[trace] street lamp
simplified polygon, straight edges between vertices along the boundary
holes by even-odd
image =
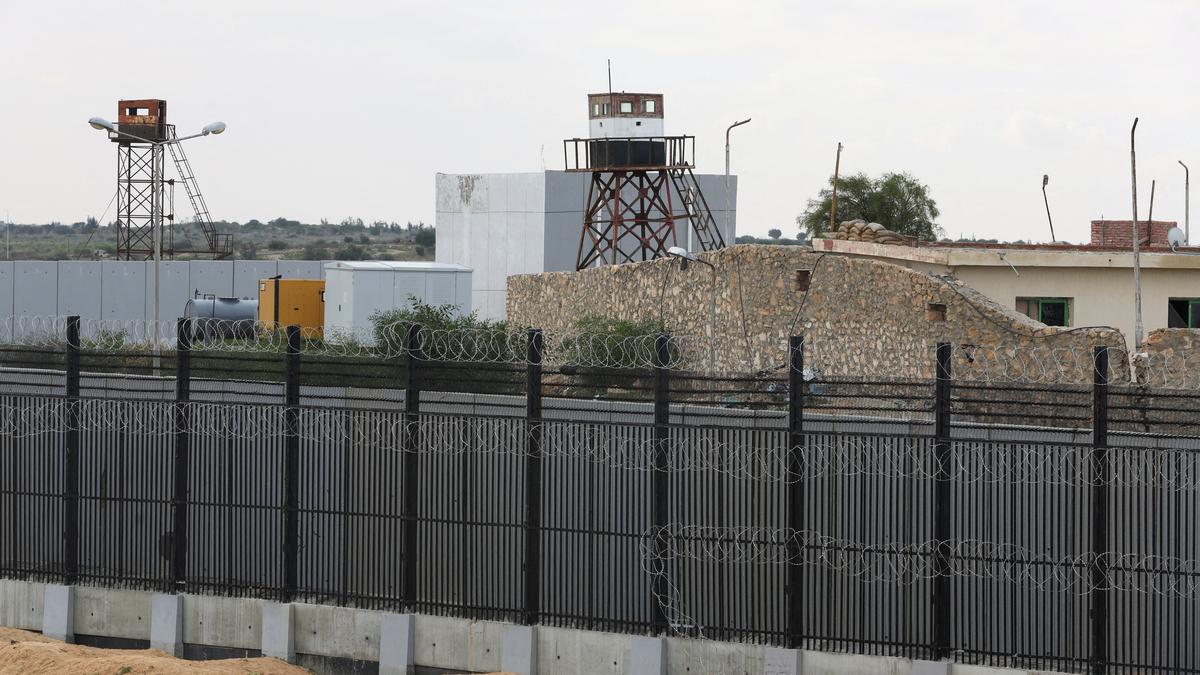
[[[1045,205],[1048,220],[1050,229],[1052,243],[1055,243],[1055,238],[1050,210],[1048,204],[1048,198],[1046,194],[1046,189],[1049,179],[1048,174],[1043,174],[1042,189]]]
[[[730,170],[730,133],[734,128],[751,122],[751,117],[734,123],[728,127],[726,132],[725,155],[725,226],[723,235],[726,239],[731,233],[730,229],[731,205]]]
[[[218,121],[205,125],[199,133],[177,138],[172,138],[160,141],[152,141],[121,130],[109,120],[101,117],[91,117],[87,122],[93,129],[106,131],[113,135],[122,136],[158,147],[174,144],[194,138],[211,135],[218,135],[226,131],[226,124]],[[154,350],[157,355],[160,345],[161,317],[160,306],[160,267],[162,255],[162,223],[161,214],[155,214],[152,226],[154,251]]]

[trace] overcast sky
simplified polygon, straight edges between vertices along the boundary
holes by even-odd
[[[1050,174],[1050,202],[1059,239],[1086,241],[1090,218],[1130,218],[1129,126],[1138,115],[1140,216],[1145,218],[1151,179],[1158,179],[1154,217],[1183,220],[1183,159],[1200,172],[1200,95],[1198,88],[1200,1],[828,2],[430,2],[263,0],[110,3],[0,0],[0,127],[0,212],[18,222],[75,221],[103,212],[115,189],[115,150],[84,122],[92,114],[114,118],[117,98],[164,97],[182,134],[219,118],[229,124],[226,135],[190,141],[187,149],[214,218],[243,221],[253,218],[433,220],[435,172],[511,172],[562,168],[562,138],[587,135],[586,93],[605,90],[605,58],[612,58],[616,90],[664,92],[667,133],[697,135],[699,172],[723,172],[723,128],[736,119],[753,116],[753,123],[734,132],[733,171],[741,177],[739,232],[761,235],[774,226],[794,233],[794,219],[832,173],[836,142],[843,142],[842,172],[910,171],[932,188],[948,236],[1049,239],[1040,190],[1042,173]]]

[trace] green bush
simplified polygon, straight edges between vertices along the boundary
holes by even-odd
[[[634,321],[593,315],[585,315],[574,322],[574,334],[566,337],[561,341],[559,358],[567,363],[590,367],[608,367],[620,369],[643,368],[652,363],[654,344],[653,337],[660,334],[670,334],[665,323],[659,320]],[[675,346],[669,343],[669,360],[674,360],[677,355]]]
[[[424,343],[427,350],[443,351],[453,349],[456,355],[485,357],[496,351],[499,341],[509,339],[507,322],[479,319],[475,312],[462,314],[455,305],[432,305],[410,295],[411,306],[375,313],[370,316],[376,345],[387,353],[396,353],[404,348],[405,334],[408,325],[417,324],[428,334]],[[455,341],[452,346],[444,341],[451,339]]]

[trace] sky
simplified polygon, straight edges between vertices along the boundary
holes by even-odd
[[[1040,179],[1049,173],[1048,196],[1059,240],[1086,242],[1092,218],[1129,219],[1131,212],[1129,129],[1137,116],[1139,217],[1146,218],[1151,181],[1157,179],[1154,219],[1183,220],[1183,160],[1200,170],[1199,0],[964,2],[960,1],[728,2],[474,2],[243,0],[97,2],[0,0],[0,216],[19,222],[76,221],[103,214],[115,190],[115,149],[85,121],[93,115],[115,118],[119,98],[164,98],[181,135],[216,119],[228,123],[226,134],[189,141],[186,148],[214,219],[380,220],[434,222],[434,173],[520,172],[562,168],[562,140],[587,134],[586,93],[606,90],[605,59],[611,59],[614,90],[663,92],[667,133],[697,136],[697,172],[722,173],[724,127],[748,116],[754,121],[733,131],[732,166],[740,181],[738,233],[762,236],[773,227],[794,234],[796,217],[832,174],[837,142],[843,142],[842,173],[908,171],[928,185],[941,210],[940,224],[947,235],[1048,241]]]

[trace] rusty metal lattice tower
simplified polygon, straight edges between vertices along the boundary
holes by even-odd
[[[193,207],[196,222],[201,226],[207,248],[191,251],[219,259],[232,255],[232,235],[217,233],[183,151],[177,142],[174,126],[166,123],[166,101],[157,99],[119,100],[117,128],[108,135],[117,146],[117,202],[116,221],[117,233],[116,258],[123,260],[146,260],[154,258],[156,245],[155,232],[161,233],[161,256],[167,259],[184,250],[175,248],[174,236],[173,189],[176,180],[165,178],[165,153],[169,151]]]
[[[654,259],[665,255],[668,249],[679,244],[680,234],[693,233],[700,250],[712,250],[726,245],[694,175],[694,136],[665,136],[662,132],[662,95],[629,93],[589,94],[590,138],[564,140],[564,161],[567,171],[590,173],[577,259],[577,269]]]

